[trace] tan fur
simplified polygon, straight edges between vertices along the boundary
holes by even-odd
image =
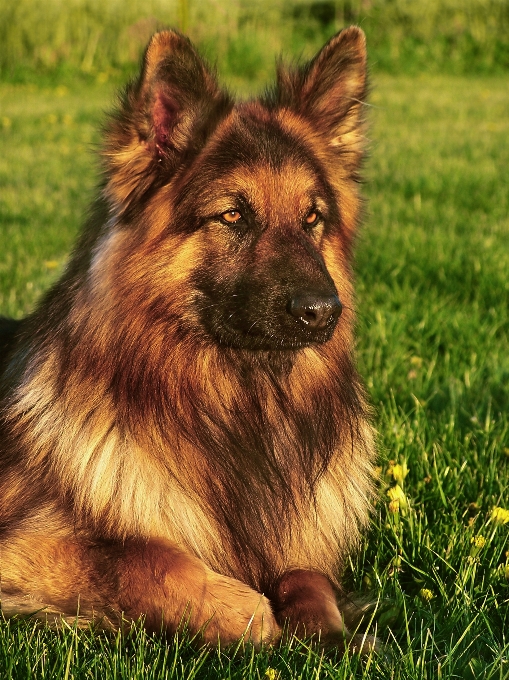
[[[341,569],[367,523],[372,492],[373,437],[363,391],[352,364],[354,301],[350,265],[352,242],[359,218],[358,171],[363,145],[362,101],[365,91],[365,46],[362,32],[352,27],[334,37],[311,63],[299,71],[279,70],[277,90],[259,101],[234,105],[186,39],[174,32],[156,33],[147,50],[140,79],[127,90],[120,109],[107,128],[103,155],[105,176],[96,205],[66,272],[37,308],[8,339],[6,356],[0,356],[0,556],[2,608],[6,614],[34,612],[49,622],[77,614],[107,627],[120,627],[143,615],[147,629],[172,633],[185,624],[205,642],[251,639],[257,646],[277,640],[285,622],[300,635],[320,634],[326,643],[342,647],[350,635],[337,605]],[[309,290],[321,301],[324,289],[338,291],[343,307],[342,317],[312,331],[288,306]],[[220,216],[241,209],[243,230],[228,225]],[[306,227],[307,215],[318,214],[316,227]]]

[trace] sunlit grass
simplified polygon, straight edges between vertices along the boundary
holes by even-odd
[[[407,72],[424,68],[457,73],[502,71],[509,68],[509,6],[506,0],[428,0],[421,2],[406,0],[342,0],[315,2],[299,0],[128,0],[46,0],[42,3],[35,0],[3,0],[0,6],[0,76],[25,80],[27,70],[45,73],[81,72],[91,74],[131,66],[139,57],[151,33],[160,26],[173,26],[182,29],[234,78],[250,79],[272,72],[274,53],[284,48],[287,53],[311,55],[327,35],[351,23],[362,25],[367,35],[375,68],[394,72]]]
[[[424,76],[415,79],[377,76],[371,98],[371,155],[366,168],[367,217],[357,251],[358,361],[375,407],[380,449],[380,494],[370,534],[346,573],[347,588],[381,600],[373,626],[385,644],[384,653],[363,659],[322,654],[319,648],[294,641],[284,648],[254,655],[250,649],[195,652],[185,637],[168,643],[137,630],[125,637],[89,632],[39,630],[30,622],[0,624],[0,678],[269,678],[404,678],[506,678],[509,673],[509,514],[509,246],[509,194],[506,175],[509,164],[509,91],[506,78],[459,78]],[[90,150],[99,140],[97,128],[113,97],[110,84],[91,81],[64,89],[0,85],[0,313],[19,316],[28,312],[62,267],[90,199],[97,176]]]

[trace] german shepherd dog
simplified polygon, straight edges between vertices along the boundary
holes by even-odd
[[[310,62],[298,68],[279,66],[275,86],[258,100],[234,103],[186,37],[172,31],[158,32],[148,44],[139,78],[126,88],[117,111],[106,125],[102,155],[104,172],[95,204],[65,272],[27,319],[0,321],[0,538],[2,607],[5,614],[33,612],[51,622],[77,616],[117,628],[142,617],[147,630],[174,633],[183,623],[203,644],[250,639],[256,647],[279,640],[283,629],[341,647],[352,642],[351,606],[342,604],[340,572],[368,519],[372,492],[373,438],[363,389],[353,363],[352,244],[362,209],[358,185],[364,142],[363,112],[366,89],[365,37],[359,28],[351,27],[334,36]]]

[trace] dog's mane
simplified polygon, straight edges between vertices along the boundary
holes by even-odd
[[[165,477],[184,494],[192,496],[205,515],[212,516],[216,536],[232,547],[240,568],[250,582],[260,582],[262,571],[270,581],[273,576],[264,551],[267,545],[284,547],[294,526],[298,531],[301,511],[316,502],[317,486],[335,458],[334,464],[347,467],[362,439],[360,432],[366,417],[362,388],[348,352],[335,340],[319,348],[307,348],[296,353],[244,352],[203,343],[200,351],[175,324],[176,338],[165,338],[175,348],[165,358],[164,345],[152,348],[139,337],[122,344],[120,337],[105,340],[112,353],[102,355],[90,345],[86,329],[70,334],[65,324],[44,340],[26,364],[25,377],[7,413],[18,441],[23,439],[26,456],[23,465],[32,475],[46,477],[46,487],[59,486],[59,494],[72,498],[78,524],[91,518],[103,527],[110,526],[111,535],[149,532],[150,515],[157,513],[167,487]],[[143,485],[135,459],[140,454],[150,465],[153,488],[161,491],[145,499],[147,513],[137,509],[136,488]],[[123,505],[120,494],[132,494],[132,505]],[[71,402],[79,402],[81,414],[71,413]],[[38,390],[42,380],[54,389]],[[304,375],[306,394],[298,393]]]

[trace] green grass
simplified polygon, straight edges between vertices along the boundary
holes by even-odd
[[[373,63],[377,68],[399,73],[422,69],[444,70],[450,73],[507,71],[509,67],[509,5],[507,0],[371,0],[201,0],[44,0],[3,0],[0,4],[0,76],[25,80],[27,70],[49,73],[81,72],[90,73],[124,68],[137,60],[152,32],[160,25],[178,26],[218,62],[222,73],[226,69],[235,76],[250,79],[272,70],[274,52],[284,49],[290,54],[313,53],[328,35],[346,25],[354,23],[361,25],[367,33]]]
[[[383,654],[365,659],[321,654],[317,648],[295,641],[289,646],[255,655],[248,649],[195,652],[184,637],[168,645],[137,630],[130,636],[114,636],[86,631],[37,629],[30,621],[0,623],[0,678],[269,678],[359,678],[430,679],[509,678],[509,524],[499,526],[490,518],[493,506],[509,507],[509,197],[507,174],[509,163],[509,91],[506,78],[399,77],[377,76],[371,100],[372,144],[366,171],[367,219],[358,246],[356,267],[359,312],[358,345],[359,364],[374,403],[380,443],[380,498],[374,513],[372,529],[345,576],[349,588],[382,599],[376,626],[386,646]],[[111,86],[90,80],[65,88],[0,85],[0,312],[18,317],[26,313],[62,267],[93,191],[95,166],[89,150],[98,142],[97,127],[111,100]],[[407,514],[391,512],[386,489],[393,484],[390,460],[409,465],[402,488],[409,503]]]

